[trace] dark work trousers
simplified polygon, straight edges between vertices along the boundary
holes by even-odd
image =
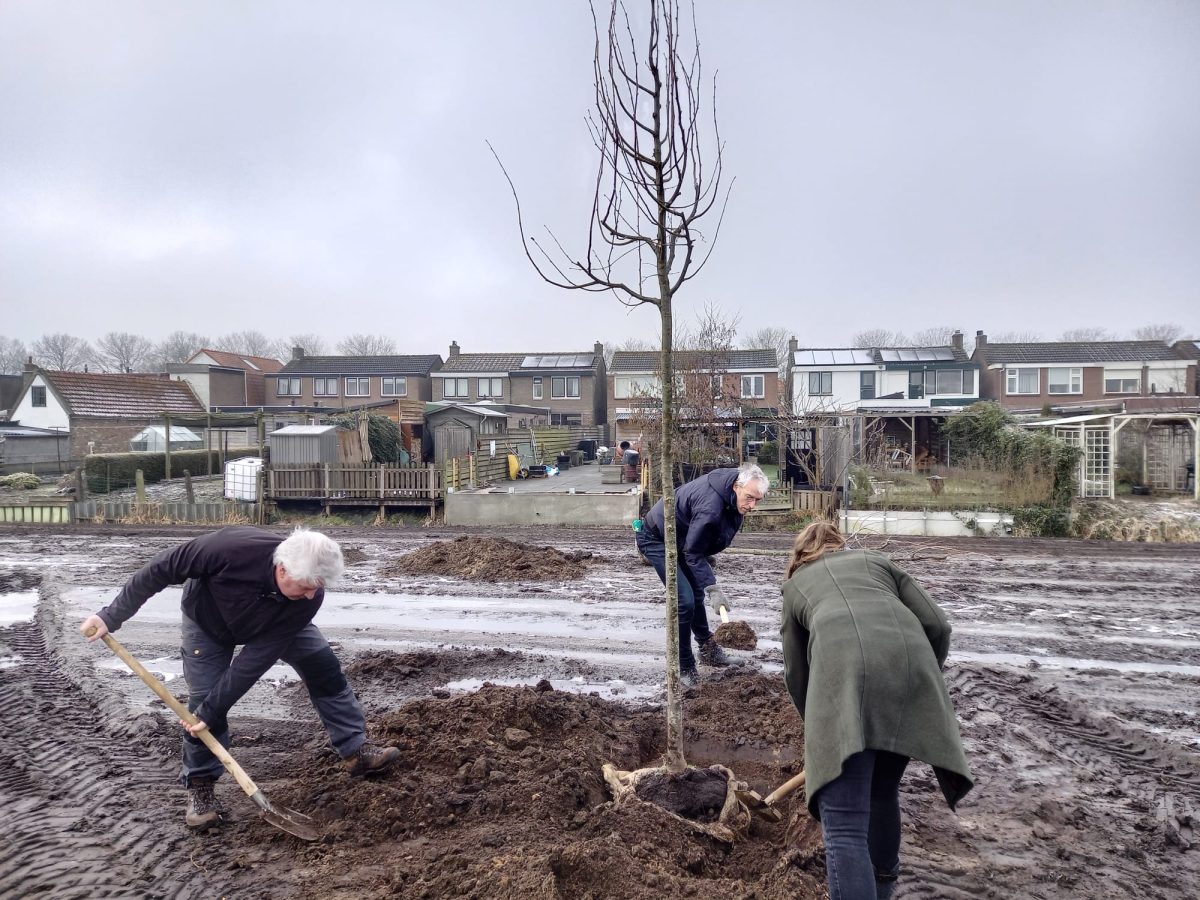
[[[901,841],[901,824],[899,802],[899,783],[910,759],[887,751],[865,750],[850,756],[845,762],[840,776],[820,789],[816,798],[825,841],[830,900],[888,900],[892,894],[899,869],[899,849]]]
[[[699,645],[707,642],[712,636],[703,602],[703,590],[692,581],[686,569],[680,564],[677,570],[679,613],[679,652],[681,669],[687,670],[696,666],[691,638],[694,634]],[[637,534],[636,543],[639,550],[651,564],[665,585],[666,581],[666,562],[665,545],[663,541],[643,530]]]
[[[304,680],[311,699],[336,751],[343,758],[350,756],[366,741],[365,718],[361,705],[338,668],[332,680],[335,691],[331,692],[328,685],[317,686],[304,674],[321,661],[322,674],[328,678],[332,655],[328,642],[317,627],[311,623],[300,631],[280,659],[295,669]],[[182,626],[182,653],[184,674],[189,690],[188,709],[194,712],[203,702],[211,689],[229,667],[236,647],[217,642],[185,615]],[[225,768],[200,739],[184,733],[181,781],[186,788],[194,777],[218,777]],[[227,726],[222,732],[214,734],[223,746],[228,747],[230,738]]]

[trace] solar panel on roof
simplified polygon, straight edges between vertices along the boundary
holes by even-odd
[[[539,366],[541,356],[524,356],[521,364],[522,368],[535,368]]]

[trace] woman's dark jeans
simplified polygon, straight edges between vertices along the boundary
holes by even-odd
[[[899,801],[899,783],[910,759],[887,751],[865,750],[849,757],[845,762],[840,776],[822,788],[816,798],[824,834],[830,900],[887,900],[891,895],[899,868],[899,851],[901,836]]]
[[[703,644],[712,637],[703,603],[703,591],[693,584],[683,566],[678,566],[677,571],[679,626],[679,651],[681,670],[693,669],[696,665],[691,638],[694,633],[698,643]],[[666,581],[666,562],[665,545],[662,540],[641,530],[636,537],[636,544],[640,552],[651,564],[665,585]]]

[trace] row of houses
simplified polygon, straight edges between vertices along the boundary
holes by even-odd
[[[472,449],[479,441],[548,424],[598,429],[606,441],[639,440],[660,401],[659,353],[617,350],[607,359],[601,342],[582,352],[466,353],[453,341],[446,355],[316,356],[297,346],[288,362],[206,348],[162,374],[111,374],[45,371],[29,364],[24,374],[3,384],[9,410],[0,447],[9,471],[34,455],[70,462],[91,453],[125,451],[141,430],[172,418],[231,449],[259,441],[264,429],[311,422],[348,409],[386,414],[401,423],[412,458],[436,460]],[[986,398],[1016,412],[1056,414],[1200,409],[1197,341],[1145,341],[992,343],[979,331],[968,355],[959,331],[947,346],[895,348],[804,347],[793,337],[783,367],[772,349],[678,351],[675,355],[676,390],[683,419],[738,425],[742,439],[776,436],[779,421],[788,420],[794,448],[801,452],[818,442],[815,422],[847,417],[858,420],[863,442],[872,424],[887,444],[905,450],[910,462],[939,456],[938,425],[950,411]]]

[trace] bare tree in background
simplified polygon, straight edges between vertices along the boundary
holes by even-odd
[[[988,337],[988,344],[1031,343],[1038,343],[1044,340],[1038,332],[1026,330],[1021,331],[1016,331],[1000,332],[994,335]]]
[[[314,333],[290,335],[287,339],[284,355],[279,357],[282,362],[290,358],[294,347],[299,347],[303,349],[306,355],[322,356],[327,354],[327,343],[323,337]]]
[[[21,374],[28,357],[28,353],[24,343],[18,340],[0,336],[0,374]]]
[[[97,365],[107,372],[140,372],[148,369],[154,357],[155,347],[149,340],[139,335],[126,332],[108,332],[97,341],[95,358]]]
[[[660,348],[657,340],[651,340],[644,338],[628,338],[618,344],[604,343],[605,349],[604,355],[606,368],[611,368],[614,352],[658,352]]]
[[[204,335],[180,330],[171,333],[162,341],[155,346],[153,365],[157,371],[163,371],[168,364],[185,362],[209,343],[209,338]]]
[[[380,335],[359,333],[350,335],[339,342],[336,348],[339,354],[349,356],[370,356],[393,355],[397,352],[395,344],[391,338]]]
[[[1059,340],[1067,342],[1094,342],[1109,341],[1118,339],[1108,329],[1098,326],[1086,326],[1066,330],[1061,335]]]
[[[903,333],[882,328],[863,330],[855,334],[852,340],[852,347],[865,349],[910,346],[908,339]]]
[[[963,331],[953,326],[944,325],[924,328],[911,334],[911,347],[942,347],[951,345],[954,333]]]
[[[791,332],[787,329],[780,327],[762,327],[746,335],[740,342],[742,349],[771,349],[775,351],[777,360],[778,373],[781,380],[786,377]]]
[[[652,305],[660,314],[661,439],[657,463],[661,474],[665,519],[667,630],[667,749],[663,760],[670,771],[685,770],[680,688],[675,497],[671,478],[675,411],[673,345],[674,299],[681,288],[701,270],[716,240],[724,210],[721,191],[722,149],[713,106],[712,135],[707,141],[701,115],[702,72],[694,8],[689,9],[688,22],[681,22],[680,5],[674,0],[646,0],[646,18],[634,18],[627,7],[613,0],[603,30],[593,4],[595,107],[587,122],[600,157],[595,184],[589,235],[584,255],[571,256],[547,228],[548,245],[527,234],[515,185],[500,163],[516,201],[519,231],[527,257],[544,281],[564,289],[610,293],[626,306]],[[715,209],[717,217],[710,235],[700,232],[700,221]]]
[[[40,337],[32,346],[32,355],[35,363],[45,369],[61,371],[80,371],[93,360],[94,351],[86,340],[64,333],[55,333]]]
[[[248,330],[229,333],[217,338],[215,349],[222,350],[233,353],[269,358],[275,358],[279,352],[279,342],[256,330]]]
[[[1168,343],[1172,343],[1181,337],[1182,329],[1177,323],[1160,323],[1144,325],[1134,330],[1132,339],[1141,341],[1158,340]]]

